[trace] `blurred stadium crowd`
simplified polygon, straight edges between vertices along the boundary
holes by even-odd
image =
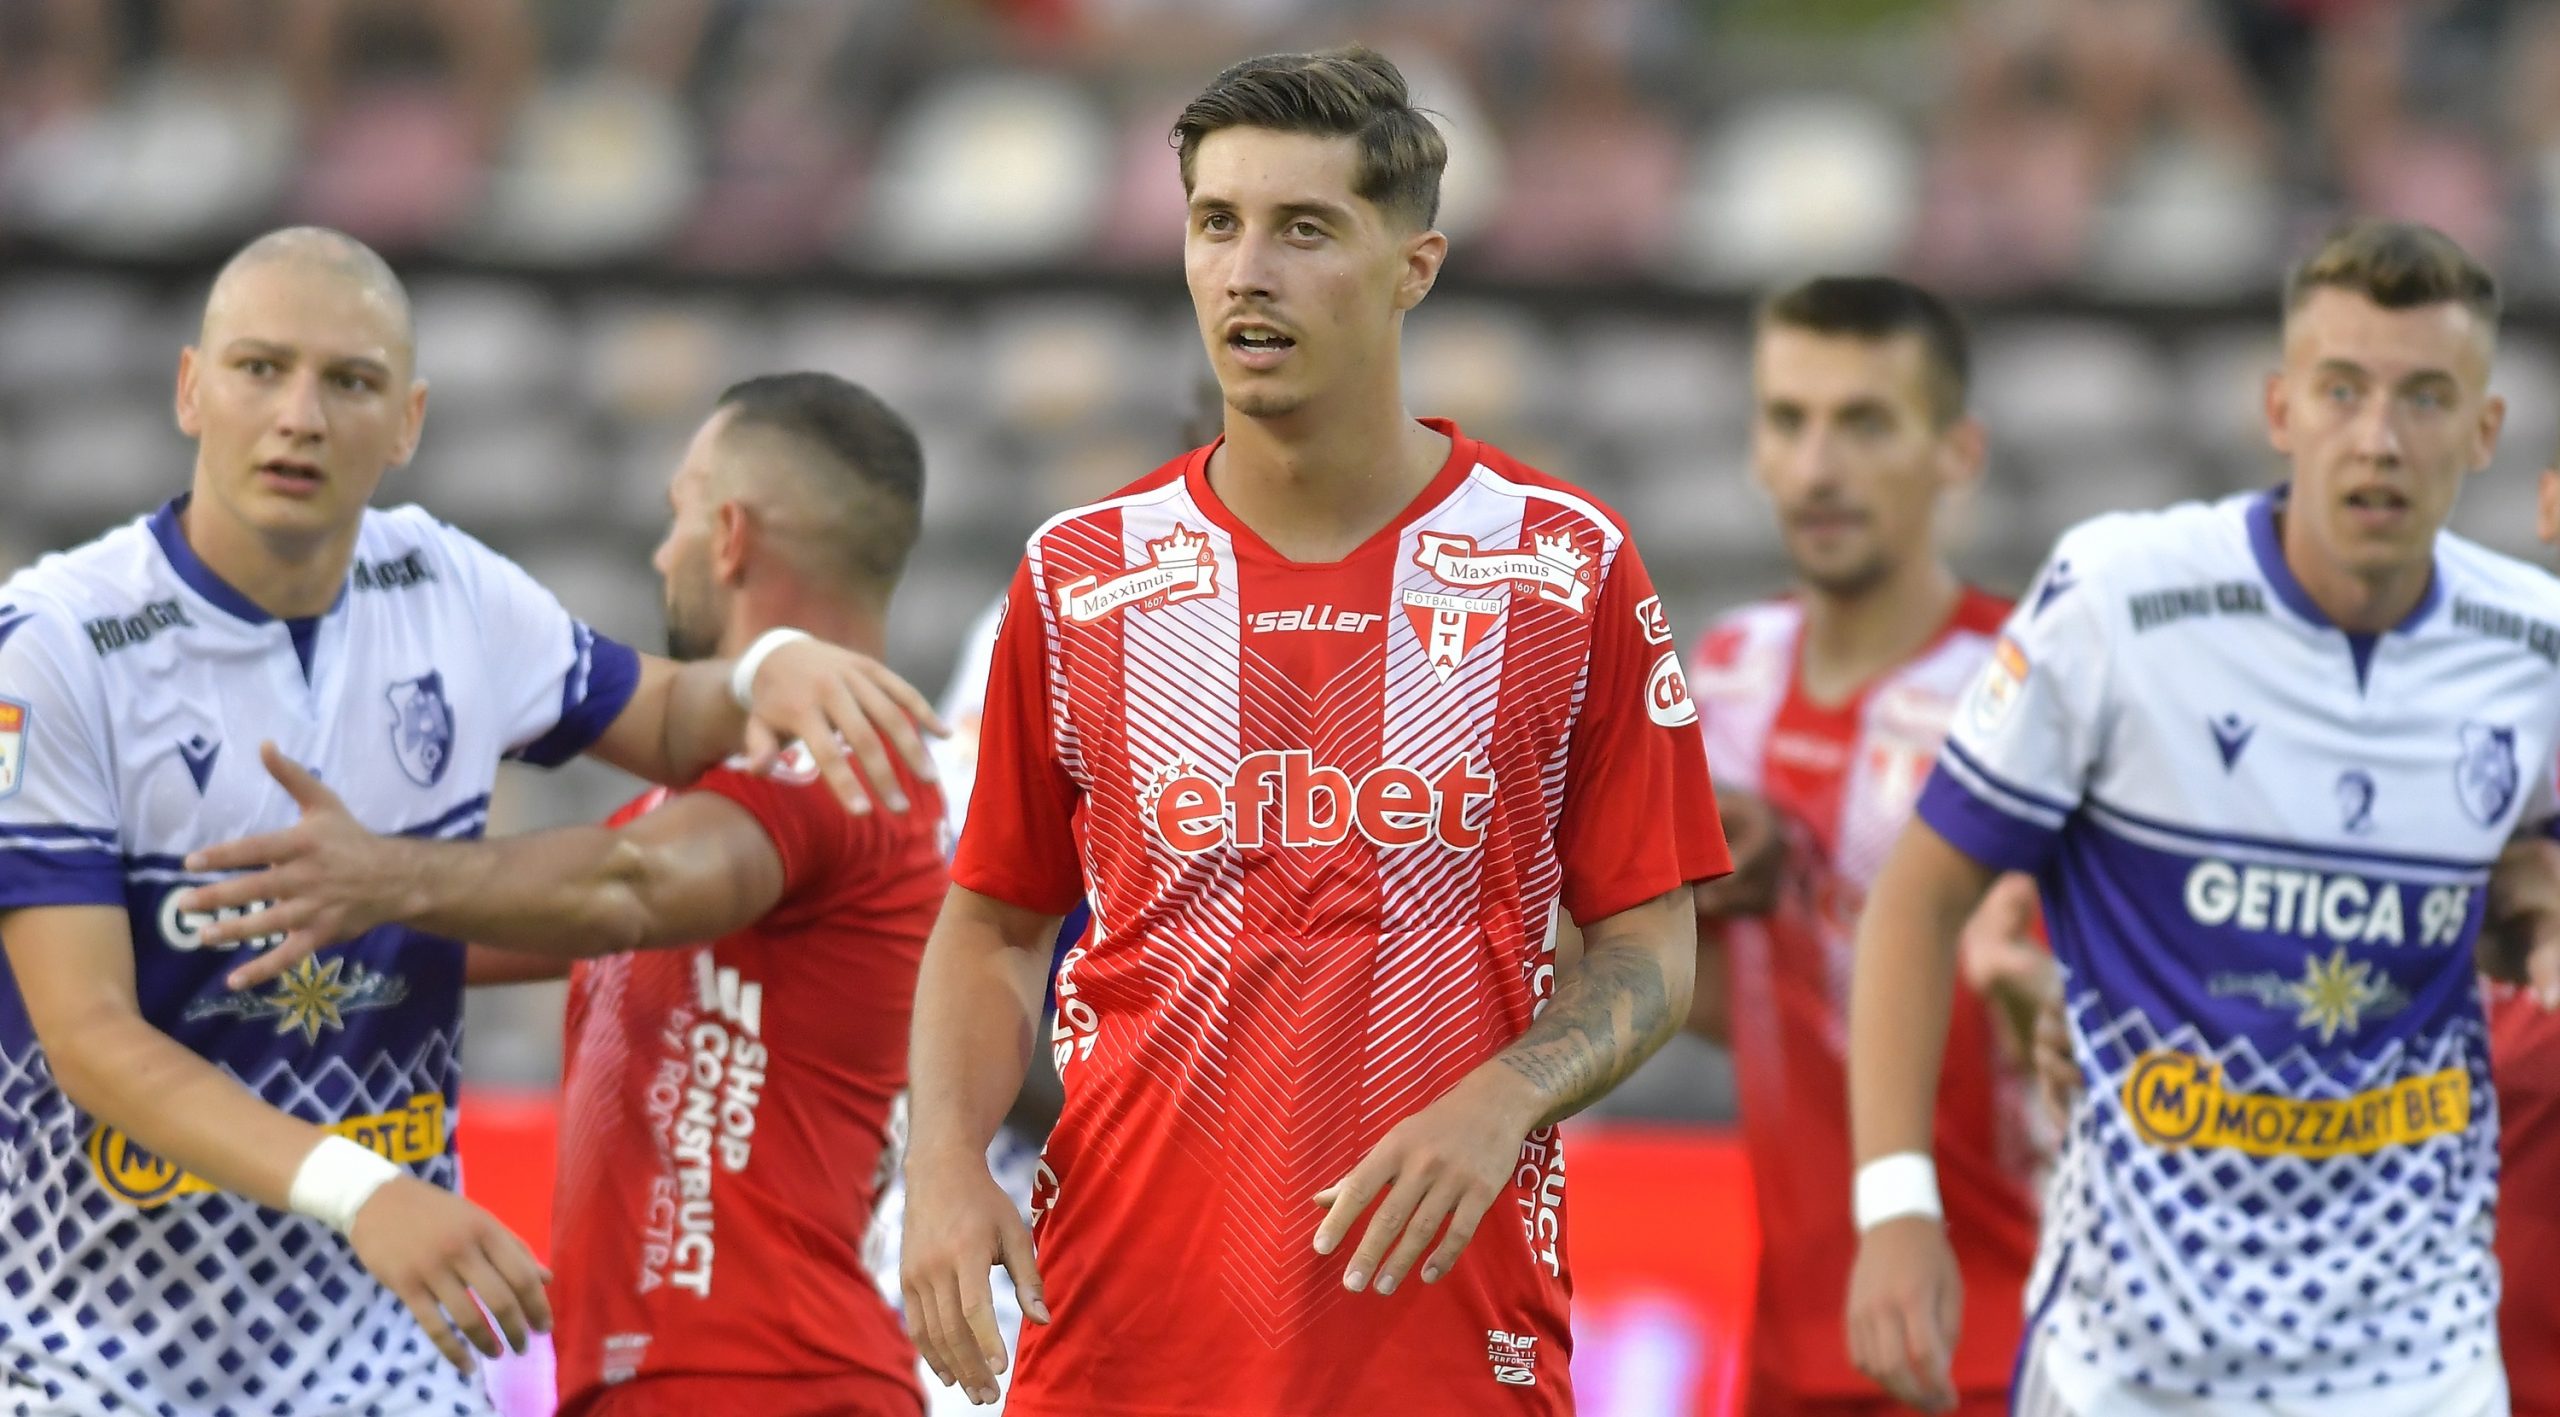
[[[646,555],[664,524],[663,479],[713,392],[744,373],[818,366],[871,385],[917,423],[928,453],[927,535],[900,602],[894,662],[930,688],[1044,516],[1128,481],[1179,449],[1206,369],[1178,278],[1181,196],[1164,133],[1181,101],[1233,57],[1358,37],[1388,50],[1455,135],[1442,221],[1454,258],[1408,335],[1411,401],[1596,489],[1631,516],[1683,632],[1784,574],[1760,498],[1742,472],[1749,406],[1744,319],[1755,291],[1805,270],[1896,269],[1962,298],[1977,321],[1977,400],[1994,433],[1991,476],[1959,516],[1960,566],[2012,590],[2060,527],[2098,510],[2213,494],[2270,476],[2257,404],[2283,262],[2342,210],[2427,219],[2491,261],[2515,296],[2498,377],[2515,406],[2500,467],[2471,486],[2456,528],[2530,555],[2532,479],[2560,437],[2560,6],[2525,0],[605,0],[0,0],[0,571],[157,505],[185,479],[168,384],[214,260],[252,232],[286,221],[335,225],[383,249],[412,279],[433,406],[420,458],[391,488],[494,542],[607,632],[655,643],[659,600]],[[523,1082],[555,1076],[557,1033],[523,997],[475,1003],[474,1075]],[[1721,1107],[1699,1044],[1683,1039],[1605,1110],[1697,1116]],[[595,815],[622,790],[599,770],[517,782],[515,825]]]

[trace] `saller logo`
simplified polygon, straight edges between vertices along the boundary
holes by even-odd
[[[1343,769],[1316,764],[1307,750],[1259,751],[1244,758],[1231,780],[1222,780],[1191,763],[1175,763],[1158,770],[1142,793],[1141,803],[1158,837],[1179,854],[1194,855],[1228,844],[1240,849],[1332,846],[1346,841],[1355,830],[1377,846],[1399,849],[1433,843],[1456,851],[1480,848],[1487,832],[1474,804],[1490,801],[1496,784],[1461,750],[1431,775],[1402,764],[1380,764],[1355,783]]]
[[[1216,594],[1216,557],[1205,536],[1178,524],[1169,536],[1148,541],[1149,562],[1104,581],[1088,574],[1063,584],[1057,592],[1060,612],[1075,623],[1094,623],[1133,603],[1143,610]]]
[[[1565,606],[1578,613],[1586,611],[1592,585],[1588,572],[1593,557],[1577,548],[1570,534],[1533,535],[1529,548],[1502,552],[1483,552],[1471,536],[1422,531],[1413,560],[1446,584],[1463,589],[1478,589],[1506,583],[1530,588],[1538,598]]]

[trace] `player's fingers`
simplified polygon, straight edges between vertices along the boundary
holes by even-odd
[[[1400,1174],[1390,1182],[1373,1210],[1344,1273],[1343,1286],[1353,1292],[1361,1292],[1379,1272],[1389,1250],[1429,1193],[1430,1187],[1419,1178]]]
[[[1425,1283],[1434,1283],[1452,1269],[1467,1246],[1491,1203],[1492,1196],[1471,1194],[1464,1197],[1451,1213],[1446,1230],[1426,1261],[1422,1273]]]
[[[833,727],[823,713],[813,710],[800,721],[795,730],[816,769],[848,811],[859,814],[871,811],[871,799],[861,778],[850,763]]]
[[[515,1299],[527,1327],[534,1332],[550,1332],[553,1320],[545,1287],[550,1277],[517,1236],[501,1228],[494,1236],[483,1237],[481,1251]]]
[[[940,1357],[939,1344],[932,1317],[932,1303],[929,1294],[912,1282],[903,1283],[901,1311],[910,1337],[917,1349],[920,1357],[938,1380],[948,1386],[952,1380]]]
[[[338,799],[319,779],[282,753],[271,740],[261,743],[260,757],[269,774],[284,788],[291,799],[306,812],[338,805]]]
[[[251,956],[226,976],[226,987],[235,992],[254,988],[273,980],[316,952],[319,936],[306,932],[298,936],[288,933],[284,942]]]
[[[957,1284],[944,1311],[946,1355],[963,1390],[977,1403],[993,1402],[1000,1392],[993,1381],[1003,1357],[1001,1334],[995,1322],[989,1269],[972,1266],[956,1276]]]
[[[179,895],[178,909],[186,912],[209,913],[277,900],[287,894],[281,887],[282,873],[272,868],[262,869],[193,887]],[[261,861],[249,864],[264,867],[269,863]],[[232,869],[218,866],[204,869]],[[228,922],[212,922],[217,926]]]
[[[898,674],[875,661],[868,666],[866,672],[870,683],[898,707],[902,716],[935,737],[949,737],[952,731],[927,698]],[[930,769],[929,753],[926,761],[918,767],[920,771]]]
[[[460,1371],[467,1374],[474,1369],[468,1348],[453,1331],[433,1296],[424,1285],[413,1282],[393,1289],[395,1293],[442,1356]]]
[[[452,1325],[470,1345],[484,1355],[494,1357],[502,1352],[497,1335],[474,1300],[469,1286],[460,1273],[461,1266],[456,1264],[451,1267],[430,1272],[425,1279],[426,1285],[448,1317]]]
[[[297,858],[308,850],[308,839],[297,827],[279,832],[233,840],[202,848],[188,854],[183,864],[189,872],[239,871],[276,865]]]
[[[1948,1359],[1940,1320],[1931,1302],[1922,1299],[1902,1306],[1904,1369],[1912,1396],[1906,1400],[1928,1412],[1941,1412],[1953,1409],[1953,1397],[1947,1378]]]
[[[1464,1182],[1442,1181],[1430,1187],[1415,1206],[1377,1270],[1373,1288],[1380,1295],[1392,1294],[1428,1246],[1438,1239],[1452,1213],[1465,1198]]]
[[[748,722],[744,737],[748,774],[761,777],[770,771],[778,757],[782,746],[781,741],[772,729],[761,720],[751,717]]]
[[[209,922],[199,930],[199,947],[225,945],[272,937],[281,937],[310,924],[316,912],[308,903],[287,898],[269,902],[263,908]]]
[[[999,1232],[1000,1256],[1015,1288],[1020,1306],[1028,1320],[1046,1325],[1050,1318],[1036,1256],[1036,1247],[1027,1227],[1022,1224],[1017,1216],[1008,1215]]]
[[[455,1274],[469,1289],[468,1299],[474,1301],[504,1340],[504,1351],[522,1353],[526,1349],[528,1326],[525,1314],[512,1286],[489,1260],[484,1251],[476,1249],[463,1255],[455,1264]]]
[[[927,757],[922,742],[904,713],[867,681],[850,676],[830,686],[824,706],[878,798],[893,811],[905,812],[909,802],[889,756],[892,748],[912,765]]]
[[[1319,1255],[1331,1255],[1388,1177],[1374,1150],[1345,1178],[1318,1195],[1317,1201],[1327,1207],[1327,1212],[1314,1237],[1314,1248]]]

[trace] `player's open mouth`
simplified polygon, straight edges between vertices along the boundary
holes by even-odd
[[[2346,500],[2351,507],[2367,510],[2384,511],[2405,511],[2409,505],[2406,496],[2386,488],[2368,488],[2351,491]]]
[[[1227,341],[1228,347],[1239,361],[1253,368],[1270,368],[1285,357],[1296,346],[1293,339],[1268,326],[1246,325],[1231,328]]]
[[[292,495],[307,495],[317,491],[326,479],[316,465],[288,459],[277,459],[259,463],[256,469],[264,486]]]

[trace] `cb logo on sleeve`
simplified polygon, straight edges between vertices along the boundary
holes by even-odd
[[[1689,693],[1685,674],[1676,653],[1666,652],[1657,659],[1649,675],[1646,690],[1646,705],[1649,716],[1659,725],[1675,728],[1698,723],[1697,709]]]

